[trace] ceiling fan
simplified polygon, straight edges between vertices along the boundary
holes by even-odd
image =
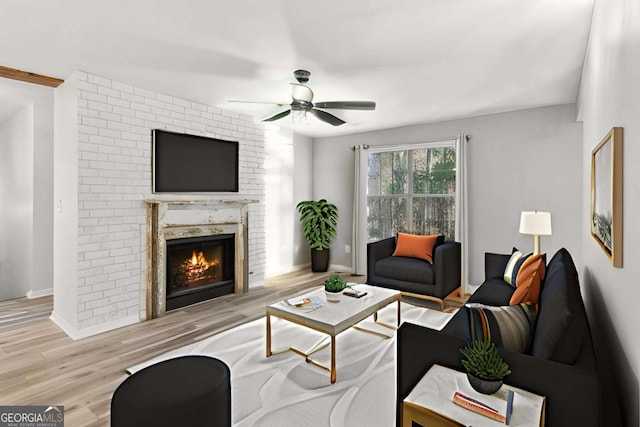
[[[314,92],[304,83],[307,83],[311,73],[306,70],[296,70],[293,75],[299,83],[290,83],[292,88],[290,109],[286,110],[263,119],[266,122],[271,122],[285,117],[294,112],[294,115],[300,114],[304,116],[309,113],[321,120],[335,126],[343,125],[346,122],[336,116],[320,109],[338,109],[361,110],[375,110],[376,103],[371,101],[343,101],[321,102],[313,103]],[[275,104],[281,106],[285,104],[276,102],[242,101],[228,101],[232,102],[259,103]]]

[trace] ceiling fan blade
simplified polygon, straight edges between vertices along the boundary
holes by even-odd
[[[346,122],[339,118],[331,114],[324,111],[313,108],[313,109],[309,110],[310,113],[314,115],[319,119],[328,123],[334,126],[338,126],[343,124],[346,123]]]
[[[265,122],[269,122],[273,121],[278,120],[287,116],[290,114],[291,110],[289,109],[266,118],[261,121]]]
[[[340,109],[363,110],[375,110],[376,103],[371,101],[335,101],[333,102],[323,102],[315,103],[314,107],[318,108],[333,109]]]
[[[276,105],[279,106],[288,105],[288,103],[284,102],[280,102],[260,101],[253,101],[233,100],[228,100],[228,102],[237,103],[243,103],[262,104]]]

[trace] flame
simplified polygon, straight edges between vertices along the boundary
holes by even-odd
[[[193,249],[191,257],[186,257],[180,267],[180,271],[186,276],[180,287],[190,286],[198,282],[205,280],[213,281],[220,278],[221,272],[221,265],[219,257],[208,260],[205,256],[204,252]]]

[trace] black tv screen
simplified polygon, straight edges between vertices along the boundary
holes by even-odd
[[[155,129],[152,134],[153,144],[153,163],[152,167],[153,179],[153,193],[238,192],[238,159],[239,143],[235,141],[229,141],[200,136],[176,133]]]

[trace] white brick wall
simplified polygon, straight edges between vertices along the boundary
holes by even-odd
[[[80,329],[86,328],[138,314],[145,255],[143,230],[146,222],[146,209],[143,199],[151,196],[151,130],[155,128],[179,132],[240,141],[239,197],[260,200],[249,209],[249,284],[254,287],[263,283],[265,267],[264,196],[264,129],[250,117],[143,89],[79,71],[78,76],[79,181],[78,196],[78,316]]]

